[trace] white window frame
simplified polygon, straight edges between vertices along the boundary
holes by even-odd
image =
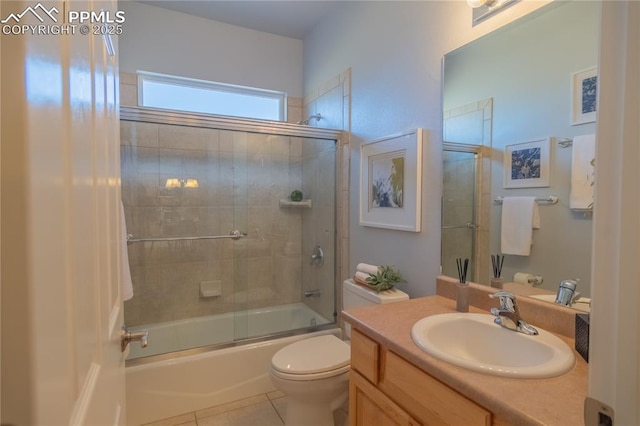
[[[277,100],[279,105],[278,117],[278,121],[286,122],[287,100],[287,93],[283,92],[229,84],[163,74],[144,71],[137,71],[138,106],[149,107],[144,104],[144,82],[164,83],[169,85],[178,86],[183,86],[193,88],[201,88],[213,91],[239,94],[270,99]],[[260,118],[245,116],[240,116],[243,118],[247,118],[262,119]],[[194,112],[181,109],[179,111]]]

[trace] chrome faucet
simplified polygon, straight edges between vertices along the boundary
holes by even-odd
[[[520,318],[519,310],[516,304],[516,298],[514,294],[506,291],[499,291],[488,295],[491,298],[499,298],[500,306],[499,308],[491,308],[490,313],[495,316],[494,322],[505,328],[523,333],[529,335],[537,335],[538,331],[532,326]]]
[[[565,306],[569,306],[573,303],[580,297],[580,293],[576,291],[577,284],[581,280],[577,279],[574,280],[569,279],[560,281],[558,292],[554,303]]]

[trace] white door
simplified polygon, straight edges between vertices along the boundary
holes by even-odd
[[[2,424],[27,425],[124,425],[124,361],[119,342],[123,314],[120,287],[121,276],[119,151],[117,55],[109,56],[102,36],[77,34],[1,33],[1,55],[1,209],[2,347],[2,410],[0,414]],[[64,24],[63,15],[68,10],[117,10],[116,1],[4,1],[0,2],[0,18],[18,30],[25,24],[40,24],[47,28]]]

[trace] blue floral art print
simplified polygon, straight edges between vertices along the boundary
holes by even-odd
[[[387,208],[403,208],[404,172],[404,157],[397,157],[395,158],[385,158],[374,160],[373,165],[372,178],[372,192],[371,207],[376,208],[380,207]]]
[[[532,148],[528,149],[524,149],[515,151],[512,152],[511,173],[511,179],[516,180],[540,178],[541,176],[541,148]]]
[[[597,111],[596,110],[597,81],[597,76],[593,76],[582,80],[582,105],[581,110],[583,114]]]

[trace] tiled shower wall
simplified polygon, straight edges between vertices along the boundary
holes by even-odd
[[[349,190],[351,111],[351,69],[349,68],[328,80],[318,87],[306,90],[303,102],[302,117],[308,117],[319,113],[323,118],[319,121],[313,120],[309,121],[311,126],[343,130],[343,136],[339,147],[337,163],[339,167],[337,174],[337,187],[339,188],[336,200],[338,247],[338,255],[336,259],[336,273],[335,277],[336,289],[336,302],[338,313],[342,308],[342,281],[354,275],[350,267],[349,252],[350,241],[349,218],[349,206],[350,194]],[[307,299],[305,303],[318,309],[317,305],[322,304],[327,305],[332,302],[323,297],[321,301]],[[305,284],[305,289],[312,286],[314,284]]]
[[[302,240],[302,270],[303,276],[302,285],[304,291],[319,290],[321,297],[310,297],[304,298],[305,303],[328,319],[332,320],[336,309],[335,302],[335,277],[336,253],[334,249],[337,237],[336,230],[336,194],[335,190],[336,164],[336,144],[332,141],[307,139],[303,145],[302,190],[305,196],[312,200],[313,208],[303,211]],[[311,257],[316,246],[320,247],[324,254],[323,264],[311,263]],[[342,286],[337,286],[338,292]]]
[[[324,141],[321,147],[299,138],[139,122],[121,121],[122,192],[128,232],[139,238],[180,236],[225,235],[234,228],[248,233],[248,237],[238,241],[228,239],[216,240],[135,243],[128,247],[135,297],[125,303],[125,315],[129,326],[298,302],[301,300],[301,285],[307,247],[303,245],[303,218],[305,214],[325,216],[330,204],[323,202],[335,188],[335,168],[331,174],[321,158],[328,159],[332,154],[325,154]],[[318,185],[318,198],[310,211],[279,207],[279,200],[300,187],[308,194],[316,193],[316,188],[303,184],[303,165],[308,163],[314,177],[328,174],[332,180]],[[200,297],[200,282],[221,281],[222,295],[214,297]],[[198,179],[198,188],[166,188],[165,183],[168,178],[181,180]]]

